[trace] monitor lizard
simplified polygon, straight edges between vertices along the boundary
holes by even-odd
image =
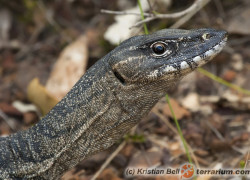
[[[19,132],[9,136],[0,138],[0,179],[57,179],[61,177],[63,173],[87,157],[104,150],[110,147],[134,126],[145,116],[146,116],[159,99],[183,77],[197,68],[206,63],[222,50],[226,43],[228,34],[224,31],[211,29],[184,30],[176,29],[164,29],[149,35],[142,35],[133,37],[123,42],[113,50],[102,58],[86,72],[63,99],[43,118],[35,125],[28,130]]]

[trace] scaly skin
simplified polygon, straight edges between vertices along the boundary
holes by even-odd
[[[155,105],[159,99],[165,95],[168,89],[173,87],[178,81],[196,68],[206,63],[222,49],[226,42],[226,32],[211,29],[185,30],[170,29],[156,32],[150,35],[137,36],[125,41],[90,68],[86,73],[75,85],[71,90],[40,122],[26,131],[19,132],[8,137],[0,137],[0,179],[58,179],[66,171],[74,166],[85,158],[110,147],[144,117],[151,109]],[[163,47],[163,51],[157,55],[153,50],[158,41]]]

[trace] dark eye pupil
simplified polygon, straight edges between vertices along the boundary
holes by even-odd
[[[158,43],[154,45],[152,49],[153,49],[154,53],[155,53],[159,55],[164,53],[165,51],[165,45],[163,44]]]

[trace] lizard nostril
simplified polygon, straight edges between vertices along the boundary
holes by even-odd
[[[212,36],[208,33],[204,33],[202,36],[202,39],[205,40],[209,40],[211,37]]]

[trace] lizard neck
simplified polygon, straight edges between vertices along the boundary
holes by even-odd
[[[34,126],[26,131],[19,132],[6,138],[1,138],[0,155],[0,174],[9,174],[10,178],[19,177],[31,177],[29,178],[42,177],[48,179],[54,179],[60,177],[63,172],[75,165],[84,158],[88,156],[92,152],[91,147],[94,142],[95,136],[95,132],[90,133],[93,126],[108,109],[112,100],[111,93],[110,95],[105,80],[106,66],[102,64],[103,59],[96,64],[82,77],[65,97],[41,120]]]
[[[0,155],[0,162],[5,162],[2,169],[6,172],[14,177],[26,177],[35,178],[42,177],[46,179],[54,179],[58,178],[67,170],[73,167],[83,159],[98,152],[106,149],[111,146],[124,134],[136,124],[140,119],[146,115],[158,100],[158,99],[164,95],[168,87],[156,86],[156,84],[142,85],[126,88],[128,89],[120,88],[121,84],[116,80],[114,74],[104,62],[106,57],[90,68],[90,70],[82,77],[65,97],[37,124],[33,127],[25,131],[12,135],[4,140],[0,148],[1,153],[5,149],[5,155]],[[162,87],[157,89],[156,87]]]

